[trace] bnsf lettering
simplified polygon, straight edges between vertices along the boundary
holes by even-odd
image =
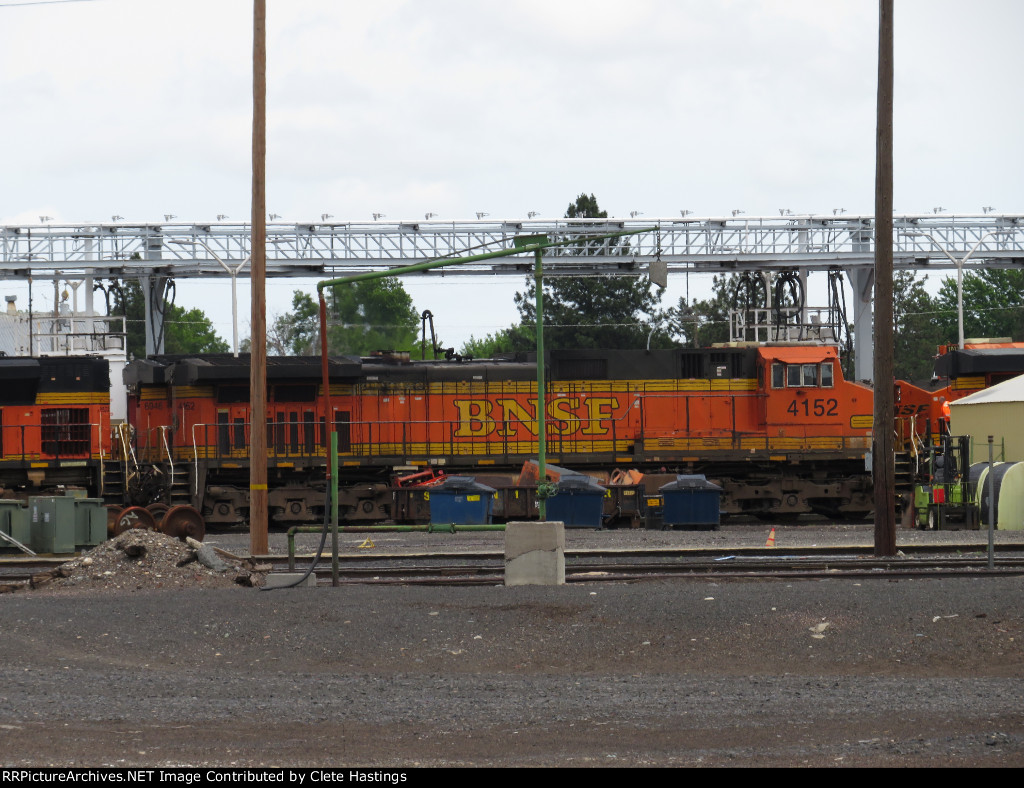
[[[928,412],[928,404],[921,404],[919,405],[903,405],[895,408],[895,414],[898,416],[910,416],[919,415]]]
[[[455,432],[455,437],[482,437],[494,434],[501,437],[514,437],[523,428],[532,436],[537,436],[536,416],[537,412],[537,398],[529,398],[525,402],[513,399],[479,400],[452,400],[458,415],[459,425]],[[619,401],[618,397],[566,397],[550,401],[547,406],[547,416],[550,421],[548,432],[553,435],[568,436],[578,434],[590,436],[610,434],[611,429],[607,421],[616,417]]]

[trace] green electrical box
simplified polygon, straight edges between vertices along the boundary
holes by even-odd
[[[73,498],[75,513],[75,541],[77,547],[92,547],[103,543],[107,538],[107,512],[104,506],[103,499],[93,498]]]
[[[0,531],[28,548],[31,540],[31,533],[29,525],[29,512],[22,502],[17,500],[0,500]],[[0,548],[13,548],[13,546],[6,543],[0,543]]]
[[[70,497],[40,497],[29,498],[29,508],[31,535],[31,549],[37,552],[55,554],[75,552],[76,542],[76,528],[75,499]]]

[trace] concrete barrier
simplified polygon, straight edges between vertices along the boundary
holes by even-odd
[[[289,573],[287,572],[271,572],[266,577],[264,587],[268,589],[289,587],[293,584],[302,579],[304,573],[300,572]],[[305,587],[310,588],[315,588],[317,584],[316,573],[312,573],[296,587],[301,588]]]
[[[565,583],[565,547],[564,524],[560,521],[539,522],[508,522],[505,531],[505,585],[561,585]]]

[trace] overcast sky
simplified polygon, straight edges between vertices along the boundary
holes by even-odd
[[[870,0],[397,0],[357,3],[334,0],[268,1],[268,211],[290,220],[369,220],[374,212],[398,221],[434,213],[440,218],[560,216],[579,192],[594,193],[611,216],[671,217],[686,209],[702,217],[742,210],[749,216],[795,213],[873,212],[878,3]],[[250,211],[252,0],[88,0],[47,4],[0,0],[0,100],[3,110],[0,224],[107,221],[116,214],[134,222],[213,220],[219,213],[246,222]],[[1023,211],[1020,78],[1024,70],[1024,4],[1017,0],[896,0],[895,211]],[[417,308],[434,311],[442,339],[453,344],[503,328],[516,318],[511,294],[523,284],[513,277],[484,282],[457,277],[438,284],[409,282]],[[229,284],[179,285],[178,304],[206,308],[221,335],[230,341]],[[273,280],[267,284],[270,316],[288,309],[292,290],[309,282]],[[678,299],[681,284],[674,281],[665,303]],[[25,292],[11,282],[2,291]]]

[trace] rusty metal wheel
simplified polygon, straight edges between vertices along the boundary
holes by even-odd
[[[111,504],[105,506],[107,514],[107,532],[108,538],[112,538],[118,534],[116,527],[119,515],[123,509],[121,505]]]
[[[185,505],[180,505],[169,509],[163,518],[160,530],[167,535],[175,537],[183,541],[189,536],[198,541],[202,541],[205,535],[205,522],[201,514],[191,506]]]
[[[156,522],[153,516],[146,508],[137,506],[132,506],[121,511],[117,516],[114,527],[114,531],[115,535],[119,535],[124,532],[131,529],[139,529],[156,530]]]
[[[158,501],[157,503],[153,503],[145,507],[153,516],[158,530],[165,514],[171,508],[166,504]]]

